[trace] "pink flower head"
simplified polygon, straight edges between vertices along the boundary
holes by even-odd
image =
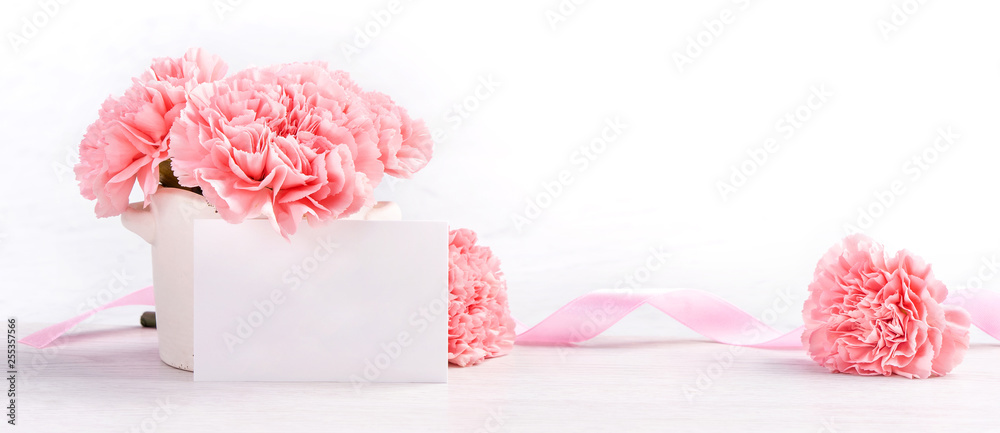
[[[192,91],[189,101],[170,133],[172,165],[181,185],[199,188],[225,220],[234,223],[263,214],[270,218],[284,237],[295,232],[299,221],[304,217],[311,223],[348,216],[358,211],[372,200],[372,190],[380,181],[384,171],[377,145],[378,136],[367,105],[342,86],[324,65],[297,63],[261,69],[251,68],[227,79],[199,86]]]
[[[488,247],[476,245],[477,238],[473,230],[459,229],[450,231],[449,256],[449,336],[448,340],[449,362],[463,367],[477,364],[486,359],[505,355],[512,349],[515,337],[515,324],[508,308],[505,279],[499,268],[500,263]]]
[[[863,375],[899,375],[910,378],[922,378],[945,375],[960,363],[969,344],[970,315],[962,308],[940,304],[947,296],[947,287],[933,276],[930,266],[907,250],[898,251],[894,258],[888,256],[881,245],[862,235],[853,235],[831,248],[818,263],[803,312],[806,329],[802,337],[809,354],[815,361],[833,371]]]
[[[97,200],[95,211],[100,218],[121,214],[128,205],[128,196],[137,181],[147,200],[159,185],[159,164],[168,158],[168,132],[186,101],[186,89],[195,83],[221,78],[226,68],[218,57],[208,55],[197,49],[192,49],[181,59],[157,59],[146,73],[134,79],[131,87],[119,98],[109,97],[100,108],[98,121],[89,126],[80,146],[80,161],[74,169],[82,194],[85,198]]]
[[[377,92],[370,92],[362,95],[365,100],[369,103],[376,114],[376,126],[379,132],[379,148],[381,152],[380,160],[385,166],[385,172],[392,176],[400,178],[411,178],[413,174],[425,167],[432,156],[433,146],[430,132],[422,120],[412,120],[405,109],[395,104],[391,98],[384,94]]]
[[[228,66],[221,58],[200,48],[190,48],[182,58],[160,58],[154,59],[150,69],[147,73],[149,78],[166,82],[175,87],[184,87],[189,90],[199,84],[219,80],[225,76]]]
[[[379,160],[384,164],[386,174],[399,178],[410,178],[417,172],[427,165],[433,154],[433,143],[430,132],[423,121],[412,119],[404,108],[397,105],[389,96],[379,92],[365,92],[351,81],[349,75],[342,71],[334,71],[334,76],[346,89],[365,101],[372,112],[378,135]]]

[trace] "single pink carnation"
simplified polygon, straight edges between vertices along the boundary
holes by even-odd
[[[189,102],[172,129],[170,154],[174,171],[181,185],[199,188],[226,221],[236,223],[262,214],[268,216],[282,235],[293,234],[303,216],[311,223],[349,216],[371,202],[373,190],[384,173],[377,146],[378,134],[366,105],[339,83],[323,65],[298,63],[243,71],[227,79],[199,86],[192,90]]]
[[[477,238],[473,230],[459,229],[450,231],[449,256],[449,362],[463,367],[478,364],[485,359],[506,355],[512,349],[515,338],[515,326],[507,301],[506,284],[497,259],[488,247],[476,245]]]
[[[881,245],[862,235],[853,235],[831,248],[818,263],[803,312],[806,328],[802,338],[810,355],[815,361],[833,371],[863,375],[899,375],[910,378],[922,378],[945,375],[961,362],[968,347],[971,318],[963,308],[941,304],[948,294],[946,286],[934,277],[928,264],[906,250],[898,251],[895,257],[888,257]]]
[[[404,108],[396,104],[389,96],[379,92],[365,92],[350,79],[349,74],[337,70],[333,74],[343,87],[364,101],[372,112],[378,135],[379,160],[383,163],[387,175],[407,179],[426,166],[433,154],[433,142],[429,130],[423,121],[412,119]]]
[[[149,70],[133,80],[132,86],[119,98],[110,97],[102,104],[97,121],[89,126],[80,146],[80,162],[73,168],[84,198],[97,200],[95,211],[100,218],[121,214],[128,205],[128,196],[137,181],[147,200],[159,185],[159,164],[168,158],[168,132],[186,101],[187,89],[197,83],[222,78],[227,67],[221,60],[198,49],[192,49],[180,59],[156,59]]]
[[[199,84],[218,80],[224,78],[229,66],[219,57],[200,48],[192,48],[187,51],[182,58],[172,58],[166,57],[154,59],[146,78],[166,82],[175,87],[184,87],[190,89]]]
[[[384,94],[377,92],[369,92],[361,95],[371,106],[376,116],[376,127],[379,132],[379,148],[381,152],[380,160],[384,164],[386,173],[397,178],[410,178],[418,171],[425,167],[432,157],[433,145],[430,132],[422,120],[412,120],[406,110],[395,104],[391,98]]]

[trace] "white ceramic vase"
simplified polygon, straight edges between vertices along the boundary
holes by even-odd
[[[200,218],[220,218],[214,207],[208,204],[203,196],[181,189],[173,188],[160,188],[151,197],[150,205],[144,208],[141,202],[131,204],[122,217],[122,224],[129,230],[139,235],[152,246],[152,272],[155,298],[156,322],[160,356],[163,362],[175,368],[190,371],[194,370],[193,313],[193,220]],[[347,219],[380,220],[398,220],[402,217],[398,206],[390,202],[378,202],[372,207],[364,209]]]

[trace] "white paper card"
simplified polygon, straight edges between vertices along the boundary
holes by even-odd
[[[279,235],[266,220],[250,220],[234,225],[217,219],[200,219],[194,221],[194,303],[195,381],[332,381],[362,383],[373,382],[447,382],[447,360],[448,228],[445,222],[375,221],[333,221],[315,229],[303,223],[289,242]]]

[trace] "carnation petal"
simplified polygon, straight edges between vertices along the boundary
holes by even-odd
[[[830,248],[817,265],[813,281],[809,286],[809,299],[804,303],[803,316],[806,327],[802,337],[811,358],[835,372],[859,374],[899,375],[910,378],[924,378],[947,373],[959,362],[968,346],[968,314],[963,310],[939,304],[948,295],[944,284],[934,278],[929,266],[921,259],[904,250],[891,257],[886,254],[883,247],[863,235],[852,235]]]

